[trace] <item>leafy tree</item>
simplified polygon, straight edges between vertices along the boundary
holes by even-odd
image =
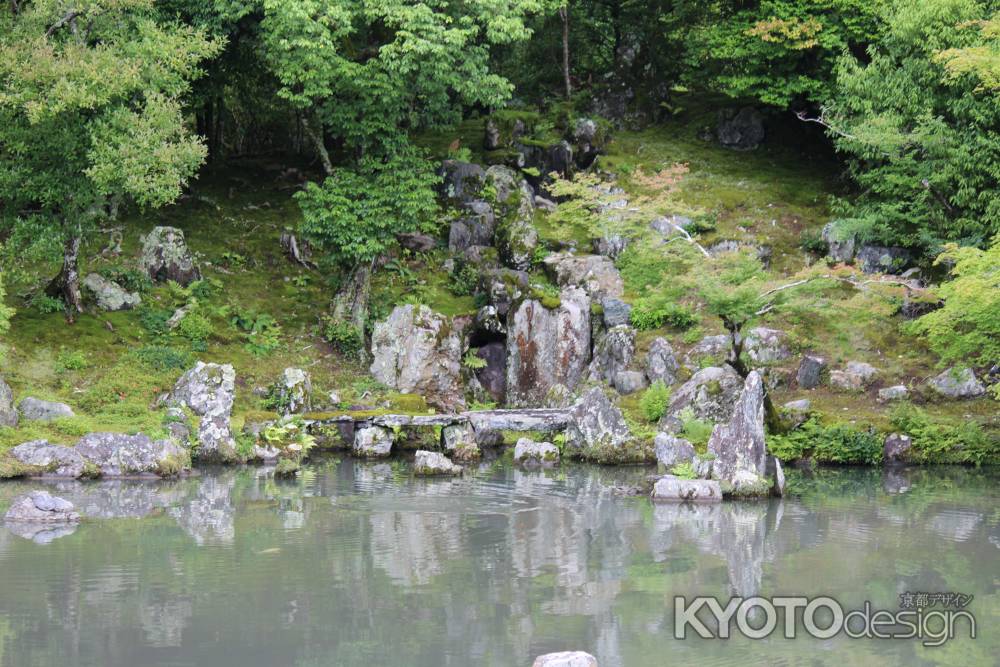
[[[992,85],[995,63],[986,55],[997,54],[996,13],[985,24],[986,12],[977,0],[907,0],[884,10],[887,33],[869,52],[866,61],[847,55],[838,63],[835,94],[818,121],[827,126],[838,150],[847,157],[849,173],[862,191],[856,199],[838,203],[844,231],[856,233],[863,239],[906,246],[936,253],[945,242],[982,246],[1000,230],[1000,90]]]
[[[1000,235],[987,250],[951,245],[937,258],[936,263],[950,266],[951,280],[943,283],[937,291],[944,300],[944,306],[923,316],[911,324],[912,331],[925,336],[933,350],[940,356],[943,363],[960,363],[987,366],[1000,363]]]
[[[706,3],[702,15],[691,24],[673,22],[669,29],[686,44],[686,83],[693,87],[718,91],[735,98],[752,98],[779,108],[804,107],[825,101],[832,93],[833,75],[837,59],[846,51],[861,53],[880,33],[879,8],[885,4],[883,0],[765,0],[751,3],[730,1]]]
[[[3,272],[0,270],[0,341],[9,329],[10,323],[10,319],[14,313],[13,309],[7,306],[5,302],[5,291],[3,279]],[[0,361],[3,357],[3,349],[0,345]]]
[[[70,321],[81,308],[78,262],[81,241],[88,226],[124,200],[152,208],[173,201],[204,159],[205,148],[184,126],[180,99],[199,72],[198,63],[218,52],[219,45],[192,28],[155,20],[153,0],[87,0],[69,4],[45,0],[12,5],[0,20],[0,212],[5,227],[26,225],[37,231],[32,242],[58,241],[63,244],[63,268],[49,290],[64,299]]]

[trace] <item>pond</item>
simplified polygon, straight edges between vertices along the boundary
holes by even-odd
[[[601,667],[699,665],[995,664],[1000,646],[995,630],[1000,619],[1000,471],[993,469],[833,469],[790,474],[791,498],[710,506],[658,505],[620,491],[650,474],[650,469],[568,466],[550,471],[524,472],[495,461],[460,479],[413,479],[404,462],[370,463],[347,459],[318,461],[292,481],[276,481],[268,468],[217,469],[177,481],[11,482],[0,485],[0,512],[19,493],[41,487],[74,502],[87,519],[75,529],[0,528],[0,665],[422,666],[529,665],[537,654],[573,648],[596,654]],[[831,595],[847,605],[899,610],[899,594],[918,591],[967,593],[980,630],[975,641],[963,633],[939,648],[911,640],[783,638],[674,639],[674,595],[746,596]]]

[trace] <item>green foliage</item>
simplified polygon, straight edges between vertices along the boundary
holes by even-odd
[[[268,313],[262,313],[249,309],[236,309],[232,315],[230,321],[235,328],[242,332],[247,341],[244,346],[247,352],[258,357],[268,355],[281,347],[281,327],[278,321]]]
[[[163,345],[146,345],[133,350],[132,353],[140,362],[156,371],[164,371],[186,369],[192,365],[193,361],[191,353]]]
[[[680,479],[693,480],[698,478],[697,474],[691,462],[685,462],[674,465],[671,469],[671,474]]]
[[[474,349],[470,349],[463,358],[462,362],[463,366],[471,370],[477,370],[485,368],[487,365],[487,361],[478,356]]]
[[[844,233],[857,233],[864,239],[934,251],[945,242],[982,246],[1000,230],[1000,110],[996,91],[983,91],[983,78],[969,71],[968,54],[997,50],[997,35],[979,28],[987,12],[985,4],[973,0],[910,0],[888,4],[879,11],[887,25],[886,33],[862,60],[846,54],[838,63],[835,92],[824,113],[837,149],[848,158],[849,172],[862,194],[853,200],[840,200],[838,207]]]
[[[31,306],[41,314],[50,314],[64,311],[65,305],[61,299],[49,296],[43,292],[36,292],[31,299]]]
[[[892,425],[895,429],[910,436],[912,444],[911,459],[917,463],[950,463],[993,464],[1000,461],[1000,436],[996,432],[988,433],[975,421],[963,420],[956,423],[950,422],[935,422],[922,409],[907,403],[896,405],[891,414]]]
[[[432,224],[439,211],[434,188],[439,180],[430,162],[414,150],[401,150],[384,159],[365,158],[357,168],[339,168],[321,184],[309,183],[304,190],[294,195],[303,212],[302,231],[315,247],[328,253],[336,261],[345,266],[371,261],[383,253],[394,243],[396,234],[422,229]]]
[[[453,270],[449,275],[449,288],[452,293],[458,296],[470,295],[474,294],[478,285],[480,277],[480,271],[475,265],[460,258],[456,258]]]
[[[84,352],[79,350],[70,350],[62,349],[58,355],[56,361],[56,371],[59,373],[84,370],[89,366],[89,362]]]
[[[267,445],[280,450],[280,458],[300,462],[306,457],[308,453],[316,444],[315,438],[307,432],[305,424],[301,416],[293,415],[281,419],[266,426],[261,433],[261,438]]]
[[[672,391],[662,380],[657,380],[648,387],[643,394],[640,400],[640,409],[645,418],[650,422],[657,422],[666,412]]]
[[[348,356],[356,355],[363,348],[364,342],[358,334],[357,329],[351,323],[338,320],[325,314],[321,319],[322,337],[343,355]]]
[[[714,426],[711,422],[708,422],[697,419],[690,408],[685,408],[678,416],[682,424],[681,437],[688,440],[695,446],[703,449],[707,444],[711,436]]]
[[[151,289],[153,285],[152,281],[146,273],[134,268],[116,267],[114,266],[101,269],[100,274],[109,281],[116,283],[128,291],[142,294],[147,292]]]
[[[669,22],[688,43],[684,57],[687,68],[684,80],[692,86],[712,88],[736,99],[755,98],[766,104],[781,108],[824,102],[832,92],[833,72],[837,58],[846,51],[861,52],[881,31],[879,8],[885,4],[880,0],[766,0],[758,3],[705,3],[700,16],[695,16],[690,29],[671,15]]]
[[[94,0],[71,9],[49,2],[29,2],[0,19],[0,223],[18,228],[29,225],[40,234],[14,236],[30,246],[58,241],[65,235],[80,238],[83,227],[101,216],[108,201],[131,201],[143,207],[159,207],[176,199],[206,155],[204,145],[187,129],[180,101],[200,72],[198,63],[219,53],[221,43],[208,39],[203,32],[172,20],[158,21],[155,7],[147,0]]]
[[[697,323],[698,319],[695,313],[689,308],[671,301],[660,298],[645,298],[637,301],[634,305],[630,315],[630,322],[636,329],[643,330],[656,329],[668,325],[680,330],[688,329]]]
[[[990,248],[984,251],[973,248],[950,246],[937,258],[936,263],[950,266],[951,279],[940,286],[938,293],[944,300],[944,306],[923,316],[909,325],[909,331],[926,337],[932,350],[939,355],[943,364],[961,362],[987,366],[1000,363],[1000,236],[996,236]]]
[[[171,311],[158,308],[148,304],[143,304],[137,311],[140,324],[144,329],[155,336],[159,336],[166,335],[169,330],[167,326],[168,321],[172,315]]]
[[[818,463],[860,464],[873,465],[879,464],[882,459],[882,439],[874,429],[862,429],[850,424],[840,423],[825,425],[816,418],[810,418],[798,428],[786,434],[770,434],[767,439],[767,447],[771,454],[784,461],[790,461],[811,457]]]
[[[10,326],[10,319],[14,313],[14,309],[6,305],[5,298],[6,297],[2,270],[0,273],[0,341],[2,341],[4,336],[8,331]],[[2,361],[4,356],[4,348],[0,344],[0,361]]]

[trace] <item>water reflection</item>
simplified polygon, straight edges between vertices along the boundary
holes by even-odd
[[[999,540],[996,471],[952,469],[839,470],[789,475],[794,496],[785,500],[709,505],[652,504],[645,498],[623,498],[615,489],[638,482],[648,470],[577,467],[527,472],[488,462],[462,479],[414,480],[400,463],[345,461],[314,465],[293,481],[278,481],[269,468],[220,469],[177,481],[19,482],[0,485],[0,508],[28,489],[43,487],[74,502],[85,519],[80,527],[8,527],[0,535],[4,592],[0,602],[0,654],[3,664],[426,665],[528,665],[535,654],[572,647],[594,652],[602,666],[664,664],[664,656],[722,664],[796,662],[807,649],[814,664],[902,660],[949,661],[947,650],[928,656],[906,642],[886,644],[827,642],[820,653],[799,642],[677,642],[671,638],[673,595],[839,594],[849,603],[869,599],[893,609],[898,591],[953,590],[977,594],[983,617],[1000,612],[994,579]],[[998,640],[983,637],[971,655],[988,656]]]

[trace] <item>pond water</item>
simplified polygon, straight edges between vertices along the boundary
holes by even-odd
[[[461,479],[412,479],[403,462],[369,463],[348,459],[320,461],[291,481],[276,481],[267,468],[219,469],[178,481],[14,482],[0,484],[0,512],[19,493],[41,487],[73,501],[88,519],[74,530],[0,529],[0,665],[399,666],[529,665],[537,654],[572,648],[593,652],[602,666],[739,665],[997,664],[1000,611],[1000,471],[993,469],[840,469],[790,475],[796,496],[782,500],[702,506],[652,505],[647,498],[625,496],[615,489],[640,480],[651,470],[568,466],[551,471],[525,472],[494,462]],[[913,640],[827,639],[673,639],[674,595],[833,595],[846,604],[898,610],[900,592],[965,592],[980,626],[978,639],[959,638],[933,649]]]

